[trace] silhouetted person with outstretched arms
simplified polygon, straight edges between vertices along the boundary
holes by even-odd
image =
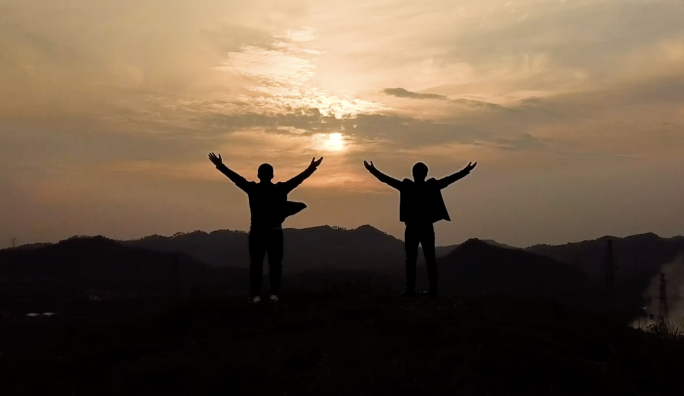
[[[468,175],[477,163],[467,165],[463,170],[440,179],[426,179],[429,167],[420,161],[414,165],[412,170],[414,181],[406,178],[401,181],[380,172],[373,163],[364,161],[364,165],[369,172],[379,180],[398,190],[400,194],[400,221],[405,223],[406,279],[406,290],[401,296],[415,297],[416,265],[419,244],[422,245],[428,271],[429,287],[429,294],[436,297],[438,280],[435,252],[435,237],[433,223],[442,220],[451,221],[440,191],[460,179]]]
[[[277,302],[280,291],[283,251],[283,237],[282,224],[287,217],[297,213],[307,207],[304,203],[287,201],[287,195],[315,172],[323,158],[317,160],[313,159],[305,171],[285,182],[271,183],[274,176],[273,167],[269,164],[259,165],[258,172],[259,183],[247,180],[223,164],[221,156],[210,153],[208,157],[211,162],[238,187],[248,194],[251,217],[251,223],[249,235],[250,273],[250,302],[260,302],[261,288],[264,256],[268,252],[270,288],[270,299]]]

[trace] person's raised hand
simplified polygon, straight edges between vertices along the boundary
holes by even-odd
[[[209,153],[208,157],[211,162],[216,166],[222,165],[222,159],[220,153],[217,157],[213,152],[211,153]]]
[[[477,162],[473,163],[469,162],[469,163],[465,168],[466,171],[469,172],[477,166]]]
[[[371,160],[369,164],[368,162],[364,160],[364,165],[366,169],[370,171],[375,170],[375,167],[372,161]]]
[[[321,163],[323,159],[323,157],[322,157],[318,160],[314,159],[316,158],[314,157],[311,162],[309,166],[309,168],[314,169],[316,169]]]

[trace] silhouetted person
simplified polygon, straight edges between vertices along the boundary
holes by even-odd
[[[274,176],[273,167],[269,164],[259,165],[258,172],[259,183],[247,180],[224,165],[221,157],[210,152],[209,160],[225,175],[241,189],[248,194],[251,214],[251,223],[249,235],[250,270],[250,302],[259,302],[261,288],[264,256],[268,252],[270,288],[270,299],[277,302],[280,291],[283,251],[283,237],[282,224],[287,217],[297,213],[307,207],[304,203],[287,201],[287,195],[315,172],[323,158],[317,160],[313,159],[305,171],[285,182],[271,183]]]
[[[414,181],[406,178],[401,181],[380,172],[373,163],[364,161],[365,168],[379,180],[400,191],[400,221],[405,223],[406,279],[406,290],[402,295],[408,297],[415,297],[416,265],[419,244],[422,245],[428,271],[429,287],[429,295],[437,296],[438,277],[435,254],[435,237],[433,223],[442,220],[451,221],[440,191],[456,181],[466,176],[477,164],[468,164],[463,170],[438,180],[433,178],[426,180],[429,167],[420,161],[414,165],[412,170]]]

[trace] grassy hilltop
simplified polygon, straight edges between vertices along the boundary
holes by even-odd
[[[5,395],[43,394],[60,395],[395,395],[668,395],[681,395],[684,390],[681,374],[684,370],[684,341],[666,334],[648,333],[628,327],[623,321],[595,313],[568,310],[550,302],[516,300],[509,298],[473,296],[405,301],[396,296],[355,287],[337,287],[327,292],[293,293],[277,304],[248,305],[242,297],[203,295],[164,301],[154,307],[131,299],[126,304],[139,310],[115,310],[116,301],[94,302],[75,308],[65,317],[30,323],[30,319],[6,320],[0,331],[0,381]],[[112,314],[78,319],[78,310],[98,311],[97,304]]]

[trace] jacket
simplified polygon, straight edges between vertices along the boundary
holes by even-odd
[[[441,220],[451,221],[450,217],[442,196],[441,191],[436,179],[432,178],[422,183],[417,183],[412,180],[408,179],[403,180],[399,189],[400,195],[400,221],[406,223],[434,223]]]

